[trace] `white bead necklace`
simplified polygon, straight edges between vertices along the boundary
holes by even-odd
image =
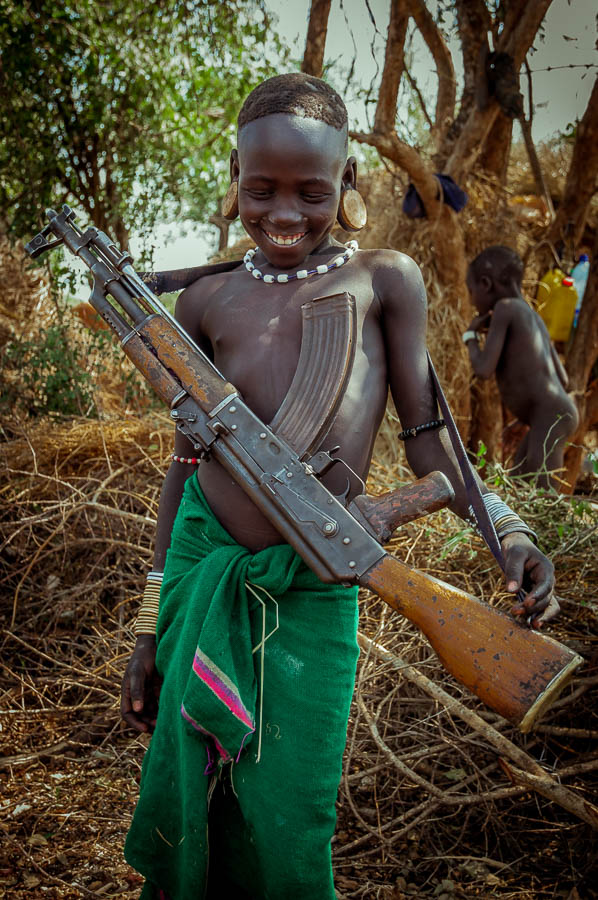
[[[277,275],[263,274],[260,270],[256,268],[252,261],[258,249],[258,248],[248,250],[243,259],[245,267],[250,274],[258,280],[262,280],[265,284],[284,283],[299,279],[304,279],[313,275],[323,275],[335,268],[338,268],[348,261],[358,248],[358,243],[354,240],[350,240],[345,246],[346,248],[344,252],[329,263],[320,265],[313,269],[302,269],[293,274],[281,274]]]

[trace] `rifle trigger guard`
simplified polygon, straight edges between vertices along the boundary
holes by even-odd
[[[358,474],[341,458],[335,458],[330,455],[339,449],[338,445],[329,451],[320,451],[308,459],[304,464],[316,477],[320,477],[327,472],[335,465],[339,465],[343,466],[348,476],[348,488],[342,493],[345,498],[351,494],[355,495],[365,493],[365,484]]]
[[[225,434],[229,431],[224,424],[218,420],[207,422],[193,411],[185,408],[188,395],[183,390],[180,402],[180,407],[171,409],[170,416],[175,421],[177,429],[192,442],[195,450],[199,450],[199,457],[208,458],[212,446],[218,439],[221,434]]]

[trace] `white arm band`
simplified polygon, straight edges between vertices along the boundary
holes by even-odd
[[[489,492],[483,495],[483,500],[490,518],[494,525],[499,539],[500,540],[510,533],[519,532],[525,533],[529,536],[536,542],[538,537],[533,530],[523,522],[521,518],[509,508],[507,504],[503,501],[494,492]]]

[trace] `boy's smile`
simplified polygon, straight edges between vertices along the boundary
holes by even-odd
[[[286,235],[276,235],[267,231],[264,231],[270,240],[280,246],[291,246],[297,243],[305,236],[307,232],[301,232],[297,234],[285,236]]]
[[[335,223],[343,178],[348,185],[354,183],[354,162],[346,160],[346,134],[318,120],[282,114],[274,114],[257,119],[244,126],[239,133],[239,149],[232,154],[231,175],[239,181],[239,211],[242,225],[274,269],[287,269],[297,267],[316,249],[330,245],[329,233]]]

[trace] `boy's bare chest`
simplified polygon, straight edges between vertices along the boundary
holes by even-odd
[[[303,330],[302,306],[315,299],[347,291],[356,297],[358,334],[362,336],[362,324],[372,300],[371,283],[360,284],[361,279],[349,278],[340,271],[310,283],[275,285],[265,285],[242,275],[233,279],[211,298],[202,320],[202,331],[212,345],[215,363],[231,382],[235,384],[255,410],[267,418],[275,413],[286,394],[296,370],[301,349]]]
[[[372,294],[371,284],[362,279],[349,278],[340,271],[316,280],[282,285],[266,285],[242,274],[233,279],[211,298],[202,320],[202,332],[210,341],[217,364],[235,360],[235,366],[252,365],[257,359],[269,367],[276,363],[283,369],[295,370],[300,351],[303,328],[302,307],[310,301],[347,291],[356,298],[358,329],[371,304]]]
[[[292,344],[301,338],[301,307],[304,301],[298,295],[282,297],[269,294],[265,292],[261,295],[256,295],[254,291],[241,291],[219,296],[212,303],[204,321],[204,328],[206,335],[211,341],[214,351],[219,354],[240,353],[244,356],[251,352],[268,355],[281,345]]]

